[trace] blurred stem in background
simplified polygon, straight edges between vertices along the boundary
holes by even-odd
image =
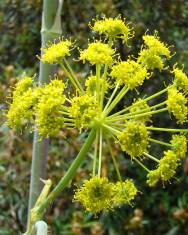
[[[32,161],[31,174],[30,186],[29,203],[28,212],[33,207],[41,191],[43,184],[40,179],[44,179],[46,174],[46,169],[48,150],[48,144],[49,140],[45,139],[41,140],[38,134],[37,129],[34,134],[33,147]],[[61,13],[63,2],[63,0],[43,0],[43,13],[42,17],[41,38],[41,46],[44,47],[50,42],[52,42],[56,39],[61,36],[62,32],[61,25]],[[56,70],[56,66],[47,64],[40,62],[39,81],[39,86],[45,83],[49,82]]]

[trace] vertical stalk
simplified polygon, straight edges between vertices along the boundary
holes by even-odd
[[[40,178],[45,178],[46,172],[46,165],[48,150],[48,144],[49,140],[47,139],[40,140],[37,130],[34,134],[33,147],[32,161],[31,172],[30,188],[29,201],[29,211],[34,205],[41,191],[42,187],[42,182],[40,182]],[[60,19],[63,0],[43,0],[43,7],[42,24],[41,33],[42,47],[45,47],[48,42],[52,42],[60,36],[62,32],[61,27],[61,17]],[[45,83],[48,83],[56,70],[56,66],[47,64],[40,62],[39,79],[39,86]]]

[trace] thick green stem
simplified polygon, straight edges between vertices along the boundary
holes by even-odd
[[[46,172],[46,165],[48,150],[48,139],[41,140],[37,131],[36,130],[34,134],[33,149],[32,163],[31,172],[30,190],[29,199],[29,211],[34,205],[41,191],[42,187],[42,183],[39,178],[45,178]],[[59,37],[62,33],[61,28],[61,21],[60,17],[62,5],[62,1],[54,0],[55,1],[47,0],[43,0],[43,10],[42,27],[41,31],[42,45],[43,48],[48,42],[53,41]],[[56,70],[56,66],[51,65],[40,62],[39,81],[39,85],[46,83],[48,83]]]
[[[45,200],[41,203],[37,209],[37,212],[42,216],[45,210],[55,198],[59,196],[59,195],[66,186],[68,185],[75,175],[78,168],[81,164],[87,155],[88,152],[91,147],[96,136],[96,130],[94,129],[92,129],[86,141],[85,142],[76,158],[71,165],[63,177],[59,182],[57,185]]]

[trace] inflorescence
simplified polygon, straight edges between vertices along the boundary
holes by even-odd
[[[120,145],[121,149],[131,158],[132,162],[137,164],[147,172],[147,182],[150,187],[161,181],[164,183],[169,181],[175,176],[176,170],[187,153],[187,142],[186,135],[188,129],[178,129],[162,128],[153,126],[152,116],[168,111],[170,117],[176,120],[177,124],[182,124],[187,122],[188,109],[187,105],[188,83],[188,76],[176,65],[171,69],[164,64],[171,58],[170,47],[161,42],[157,34],[151,35],[147,34],[143,36],[143,44],[137,57],[127,56],[127,60],[123,61],[117,60],[118,53],[115,46],[117,39],[126,42],[133,37],[133,30],[118,16],[117,18],[105,18],[101,20],[96,20],[89,26],[93,31],[99,34],[102,39],[91,42],[86,49],[80,51],[79,61],[88,62],[96,69],[87,77],[82,85],[77,78],[66,58],[71,55],[72,45],[71,41],[62,39],[42,49],[43,53],[40,61],[51,64],[59,64],[64,71],[68,81],[66,82],[56,78],[49,83],[38,87],[34,83],[31,77],[25,77],[16,84],[7,116],[9,126],[14,129],[27,127],[36,120],[36,127],[42,138],[57,136],[60,130],[67,128],[76,128],[81,132],[94,128],[96,132],[93,159],[93,173],[90,179],[84,181],[82,186],[76,190],[74,200],[80,202],[86,210],[95,214],[104,211],[109,211],[126,203],[130,204],[138,192],[131,179],[122,180],[113,156],[113,162],[117,171],[118,181],[113,183],[106,177],[101,177],[101,168],[104,143],[106,147],[114,142]],[[117,112],[113,110],[121,100],[126,97],[127,93],[140,87],[143,83],[152,78],[156,70],[170,72],[172,79],[170,84],[156,93],[146,97],[136,97],[130,105]],[[165,142],[152,138],[152,132],[161,131],[173,133],[170,143]],[[151,156],[151,143],[163,145],[166,149],[161,158]],[[152,106],[147,101],[157,98],[162,94],[166,94],[166,99],[162,102]],[[155,162],[156,168],[152,170],[145,166],[146,160]],[[69,86],[70,82],[76,92],[64,92]],[[112,155],[111,146],[109,151]]]

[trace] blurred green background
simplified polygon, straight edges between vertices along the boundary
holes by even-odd
[[[164,235],[188,235],[188,159],[179,167],[176,180],[164,187],[160,185],[154,188],[149,188],[145,182],[146,176],[144,171],[136,166],[124,155],[118,149],[114,148],[114,152],[118,156],[120,168],[123,178],[132,177],[135,181],[141,192],[134,203],[133,207],[126,206],[111,213],[103,214],[98,218],[93,218],[91,214],[86,213],[78,204],[72,203],[73,188],[68,188],[49,210],[46,216],[46,220],[50,226],[50,234],[61,235]],[[174,46],[172,50],[176,53],[169,64],[171,67],[176,60],[188,73],[188,0],[182,0],[84,0],[80,1],[74,0],[65,0],[62,13],[63,34],[77,40],[77,44],[83,48],[87,46],[88,36],[93,37],[87,24],[97,15],[116,16],[120,14],[130,22],[136,31],[130,47],[119,44],[118,46],[123,60],[130,52],[136,55],[140,47],[142,35],[148,30],[152,34],[156,29],[163,41]],[[35,56],[40,53],[41,0],[0,0],[0,111],[0,120],[1,124],[5,121],[2,114],[2,110],[7,108],[6,99],[18,76],[24,72],[32,75],[38,72],[39,61]],[[9,235],[20,234],[24,229],[26,222],[28,195],[32,149],[32,133],[15,133],[2,124],[0,130],[0,235]],[[48,177],[52,179],[55,184],[61,177],[80,148],[84,135],[78,135],[77,131],[62,132],[56,139],[51,140],[48,162]],[[155,89],[159,90],[165,81],[166,75],[162,74],[150,82],[143,88],[143,92],[152,93]],[[107,157],[103,164],[103,175],[115,175],[114,170]],[[83,168],[79,170],[74,183],[78,182],[89,173],[90,165],[84,164]],[[154,119],[158,126],[169,126],[169,119],[164,115]],[[76,66],[78,75],[82,72],[83,66]],[[157,154],[163,150],[155,146],[153,152]],[[63,71],[59,71],[60,76]],[[123,105],[123,101],[119,106]]]

